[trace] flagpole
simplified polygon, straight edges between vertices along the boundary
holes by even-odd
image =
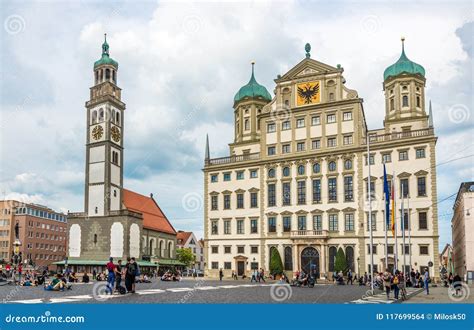
[[[388,183],[385,162],[384,165],[384,183],[383,181],[384,189],[385,209],[385,218],[384,216],[385,230],[385,270],[389,269],[388,268],[388,239],[387,235],[388,227],[388,221],[387,221],[390,217],[389,211],[390,199],[390,193],[388,190]]]
[[[402,232],[403,250],[403,273],[405,273],[406,264],[406,260],[405,233],[405,223],[404,219],[405,219],[404,215],[405,213],[404,206],[404,202],[405,198],[403,194],[402,196],[402,208],[401,206],[402,220],[401,224],[402,226]]]
[[[411,213],[409,201],[409,195],[407,198],[408,216],[408,227],[409,239],[408,237],[409,243],[409,266],[410,264],[409,272],[411,272],[412,266],[412,262],[411,257],[412,253],[411,244]]]
[[[398,266],[398,242],[397,238],[398,234],[396,220],[396,208],[395,197],[394,200],[394,211],[393,209],[394,215],[394,227],[395,245],[395,250],[394,267],[394,271],[397,270]],[[393,184],[395,184],[395,176],[393,176]],[[395,193],[395,185],[393,188]],[[403,192],[402,193],[403,195]]]
[[[374,273],[373,269],[374,264],[373,247],[373,241],[372,222],[371,189],[371,172],[370,149],[370,138],[368,129],[366,127],[367,150],[368,175],[368,181],[367,187],[369,208],[369,212],[368,217],[369,215],[370,239],[370,251],[371,263],[370,267],[371,279],[371,287],[372,295],[374,292]]]

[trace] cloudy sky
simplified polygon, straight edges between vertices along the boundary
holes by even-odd
[[[304,57],[304,43],[312,44],[312,58],[331,65],[342,64],[348,88],[356,89],[363,98],[369,129],[381,128],[384,114],[382,87],[383,70],[399,58],[401,36],[405,36],[407,56],[425,67],[427,80],[426,96],[432,100],[436,133],[439,137],[437,146],[440,246],[451,240],[450,223],[454,198],[461,181],[473,180],[473,137],[473,9],[470,1],[384,2],[359,1],[343,2],[306,0],[278,2],[251,1],[236,3],[136,1],[112,2],[82,0],[71,2],[49,1],[33,2],[1,1],[2,32],[1,59],[1,135],[0,196],[39,203],[64,211],[81,211],[83,207],[85,136],[85,103],[93,82],[92,63],[100,57],[103,34],[107,31],[111,56],[119,62],[118,83],[123,90],[122,99],[127,104],[125,142],[125,187],[145,194],[154,193],[160,205],[177,229],[193,230],[202,237],[202,174],[205,134],[209,132],[212,157],[227,155],[229,142],[233,139],[233,97],[238,88],[249,80],[250,60],[256,60],[256,78],[272,92],[276,76],[287,71]]]

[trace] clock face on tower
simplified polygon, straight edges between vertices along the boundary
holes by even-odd
[[[94,140],[98,140],[102,138],[103,134],[104,131],[102,126],[98,125],[99,126],[94,127],[92,131],[92,137]]]
[[[121,135],[120,130],[115,126],[114,125],[111,129],[111,136],[113,140],[113,141],[118,143],[120,141]]]

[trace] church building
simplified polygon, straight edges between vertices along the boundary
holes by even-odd
[[[209,144],[207,140],[204,170],[204,222],[206,275],[217,276],[221,268],[228,277],[234,270],[240,276],[260,267],[268,271],[273,248],[278,251],[288,276],[298,270],[317,273],[321,278],[330,277],[335,268],[336,255],[340,249],[344,252],[347,268],[358,274],[371,271],[370,222],[373,230],[373,271],[384,271],[386,250],[389,268],[428,270],[432,276],[439,277],[437,192],[435,147],[437,139],[434,129],[431,107],[425,98],[425,68],[407,58],[402,41],[401,56],[381,74],[385,103],[380,109],[386,114],[381,128],[371,129],[367,127],[363,101],[356,90],[347,87],[343,66],[326,64],[312,58],[307,43],[305,58],[284,74],[276,77],[272,95],[256,79],[253,62],[250,80],[235,95],[233,102],[234,140],[229,146],[229,156],[211,159]],[[389,186],[394,187],[397,241],[390,232],[385,245],[385,214],[383,163],[387,168]],[[371,197],[372,221],[369,221],[369,193]],[[369,137],[370,155],[366,154]],[[402,227],[406,238],[403,245]],[[402,208],[402,190],[405,204]]]
[[[69,243],[67,264],[79,272],[86,271],[91,272],[93,268],[102,269],[110,256],[117,260],[121,259],[125,262],[127,257],[136,257],[140,266],[146,268],[182,266],[176,259],[176,231],[151,194],[147,196],[125,189],[123,185],[125,104],[121,99],[121,90],[117,84],[118,63],[109,56],[109,44],[105,40],[102,46],[102,57],[94,63],[94,85],[90,89],[90,100],[85,103],[87,120],[85,188],[84,212],[68,214]]]

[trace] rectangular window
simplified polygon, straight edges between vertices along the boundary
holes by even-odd
[[[250,170],[250,178],[257,178],[258,176],[258,171],[256,170]]]
[[[305,120],[304,118],[300,118],[296,120],[296,127],[299,128],[305,127]]]
[[[276,127],[275,123],[271,123],[267,124],[267,132],[270,133],[274,132],[276,131]]]
[[[218,175],[216,174],[212,174],[211,177],[211,182],[213,183],[218,181]]]
[[[329,178],[328,181],[328,198],[330,202],[334,202],[337,201],[337,179],[335,178]]]
[[[416,149],[416,157],[417,159],[421,158],[425,158],[425,149],[423,148],[418,148],[420,149]]]
[[[231,195],[224,195],[224,209],[227,210],[231,208]]]
[[[402,196],[404,197],[408,197],[409,195],[409,183],[408,179],[400,179],[400,194],[404,195]]]
[[[217,235],[218,233],[218,221],[214,220],[215,221],[211,221],[211,234],[213,235]]]
[[[245,253],[244,250],[244,246],[237,246],[237,253],[241,254]]]
[[[400,243],[400,247],[402,254],[409,255],[410,253],[410,246],[409,244],[405,244],[405,248],[402,243],[401,245]]]
[[[344,199],[347,203],[349,201],[353,201],[353,177],[351,176],[345,176],[344,179]]]
[[[298,216],[298,230],[306,230],[307,226],[306,228],[306,216]]]
[[[258,246],[251,246],[251,254],[257,254],[258,252]]]
[[[250,220],[251,228],[251,233],[258,233],[258,223],[257,219],[252,219]]]
[[[258,194],[257,192],[254,192],[250,193],[250,207],[253,208],[257,208],[258,206]]]
[[[419,212],[418,215],[419,226],[418,226],[420,230],[426,230],[428,229],[427,218],[427,212]]]
[[[419,177],[417,178],[418,188],[418,196],[426,196],[426,178],[424,177]]]
[[[224,246],[224,253],[226,254],[230,254],[231,252],[231,246]]]
[[[233,267],[230,266],[233,264],[230,262],[224,262],[224,269],[229,270]]]
[[[244,208],[244,194],[242,193],[238,193],[237,196],[237,208],[240,209]]]
[[[231,179],[231,173],[229,172],[225,172],[227,173],[223,173],[223,180],[226,181],[230,181]]]
[[[335,123],[336,121],[336,115],[334,114],[330,114],[328,115],[327,116],[327,123]]]
[[[375,183],[376,182],[372,181],[370,183],[370,188],[371,200],[374,200],[376,196],[375,195]],[[366,199],[368,200],[369,197],[368,192],[368,181],[366,181],[365,186]]]
[[[231,221],[229,220],[225,220],[224,223],[224,234],[228,235],[231,234]]]
[[[276,195],[275,184],[268,184],[267,188],[268,190],[268,205],[269,207],[277,205],[276,204]]]
[[[351,214],[345,214],[345,231],[354,231],[354,214],[350,213]]]
[[[283,231],[286,232],[290,232],[291,230],[291,217],[289,216],[284,216],[283,219]]]
[[[298,192],[297,190],[298,196],[298,204],[305,204],[306,202],[306,181],[299,181],[297,182],[297,186]]]
[[[282,152],[283,154],[290,153],[290,144],[286,144],[282,145]]]
[[[320,215],[313,215],[313,226],[314,230],[319,231],[323,230],[322,229],[322,216]]]
[[[218,266],[218,262],[213,262],[212,261],[211,266],[212,269],[216,269],[216,271],[219,267]]]
[[[244,234],[244,220],[239,219],[236,223],[237,223],[237,234]]]
[[[289,182],[284,182],[282,185],[282,204],[286,206],[291,204],[291,187]]]
[[[321,147],[321,142],[318,138],[317,140],[312,140],[312,149],[320,149]]]
[[[274,217],[269,217],[268,220],[268,232],[276,232],[276,218]]]
[[[267,148],[267,155],[271,156],[276,154],[276,148],[275,146],[271,146]]]
[[[352,120],[352,112],[344,112],[343,115],[343,119],[344,121],[348,121]]]
[[[338,231],[338,215],[336,214],[330,214],[329,217],[329,230],[332,231]]]
[[[387,254],[393,255],[394,253],[394,246],[392,245],[388,245],[387,248]]]
[[[374,165],[375,161],[374,163],[374,155],[370,155],[370,165]],[[367,157],[365,154],[365,164],[367,167]]]
[[[377,254],[377,245],[374,244],[373,247],[373,254]],[[368,244],[367,247],[368,254],[371,254],[370,248],[370,244]]]
[[[300,152],[305,151],[305,142],[298,142],[297,145],[297,152]]]
[[[387,153],[389,154],[382,154],[382,162],[385,163],[390,163],[391,161],[391,154]]]
[[[402,161],[408,160],[408,151],[400,151],[399,154],[399,160]]]
[[[217,254],[218,252],[218,246],[211,246],[211,253],[213,254]]]
[[[289,130],[291,127],[290,121],[284,121],[282,124],[282,130]]]
[[[218,197],[217,195],[213,195],[212,197],[211,195],[211,210],[218,210]]]
[[[239,180],[243,180],[244,178],[244,171],[237,171],[236,174],[236,179]]]
[[[403,223],[401,223],[401,230],[405,230],[408,231],[409,229],[409,223],[408,219],[409,215],[407,210],[404,210]]]
[[[312,181],[313,191],[313,203],[317,203],[321,202],[321,180],[319,179],[315,179]]]
[[[330,137],[332,138],[328,138],[327,141],[327,146],[330,147],[336,147],[337,145],[336,138],[334,137]]]
[[[424,245],[420,245],[419,247],[420,251],[419,249],[420,253],[418,254],[423,255],[427,255],[429,254],[428,247],[429,246]]]
[[[345,135],[343,138],[343,144],[346,145],[352,145],[353,143],[353,136],[351,135]]]
[[[312,126],[320,125],[321,124],[320,117],[321,116],[313,116],[312,119]]]
[[[376,231],[377,229],[376,217],[376,213],[374,212],[372,212],[372,231]],[[366,231],[369,231],[370,226],[369,221],[369,214],[367,211],[366,216]]]

